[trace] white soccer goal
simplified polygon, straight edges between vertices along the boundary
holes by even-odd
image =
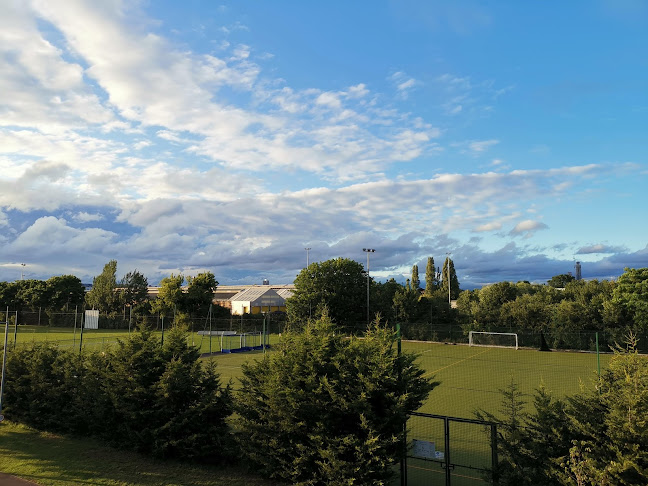
[[[514,333],[487,332],[471,331],[469,333],[469,346],[475,346],[492,347],[511,348],[518,349],[518,335]]]

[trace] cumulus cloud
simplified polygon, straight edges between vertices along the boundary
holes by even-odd
[[[621,246],[616,246],[604,244],[594,244],[596,245],[585,246],[578,249],[576,253],[579,254],[592,254],[603,253],[607,254],[612,253],[620,253],[628,250]]]
[[[511,235],[523,235],[526,237],[528,237],[537,231],[541,230],[548,229],[548,226],[544,223],[538,221],[530,220],[524,220],[515,225],[515,226],[510,232]]]

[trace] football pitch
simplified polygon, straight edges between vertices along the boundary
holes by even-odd
[[[441,383],[430,393],[428,400],[421,407],[420,412],[466,418],[474,418],[474,412],[479,409],[497,414],[502,400],[500,391],[514,382],[529,403],[535,390],[542,385],[556,397],[563,397],[593,386],[599,364],[596,353],[556,351],[544,352],[533,349],[519,349],[484,347],[470,347],[464,344],[453,344],[411,341],[403,341],[403,350],[418,354],[418,362],[425,371],[425,375]],[[187,343],[198,347],[201,353],[215,352],[211,357],[217,364],[223,383],[231,382],[234,389],[238,389],[242,363],[261,357],[262,351],[225,354],[219,353],[222,339],[218,336],[205,336],[190,332]],[[81,341],[80,329],[30,326],[19,326],[15,336],[17,345],[25,345],[34,342],[54,342],[64,348],[79,348]],[[128,337],[128,330],[85,330],[83,334],[83,347],[88,350],[97,350],[116,345],[117,341]],[[240,336],[225,338],[224,347],[237,348],[240,344]],[[611,354],[600,354],[600,368],[605,369]],[[247,337],[248,345],[260,345],[259,335]],[[269,335],[268,341],[271,345],[279,343],[279,335]],[[8,348],[13,347],[14,329],[10,326]],[[161,331],[153,331],[156,336],[161,337]]]
[[[426,376],[440,383],[417,412],[426,414],[473,419],[477,410],[487,411],[502,419],[507,418],[500,412],[503,398],[501,391],[513,383],[521,393],[530,412],[534,391],[541,385],[556,397],[564,397],[594,387],[598,368],[605,369],[610,359],[610,354],[559,351],[543,352],[536,349],[520,349],[485,347],[471,347],[466,344],[453,344],[430,342],[402,341],[403,351],[416,353],[417,359]],[[487,432],[483,426],[459,422],[451,422],[449,450],[444,442],[444,419],[413,416],[408,423],[408,442],[413,449],[414,439],[422,441],[441,455],[441,460],[424,460],[413,456],[408,459],[408,485],[445,484],[445,469],[443,465],[443,454],[452,453],[452,485],[467,486],[486,484],[483,473],[477,469],[490,467],[491,451]],[[243,363],[262,358],[263,351],[220,353],[221,336],[211,337],[189,332],[187,343],[198,347],[204,359],[215,361],[223,384],[231,383],[233,390],[239,389]],[[80,345],[80,330],[65,328],[41,328],[34,326],[20,326],[16,335],[16,344],[21,345],[44,341],[53,342],[64,348],[78,349]],[[128,337],[128,330],[84,330],[83,347],[87,350],[99,350],[116,345],[117,341]],[[225,338],[224,347],[235,348],[242,342],[240,336]],[[267,338],[272,346],[265,351],[271,353],[281,337],[277,335],[271,335]],[[260,336],[248,336],[247,346],[260,345]],[[9,329],[9,348],[13,347],[14,329]],[[161,331],[154,331],[155,336],[161,337]]]

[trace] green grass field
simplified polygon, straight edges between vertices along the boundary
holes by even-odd
[[[483,409],[496,413],[502,396],[498,391],[514,380],[530,400],[533,392],[541,383],[558,397],[576,393],[583,387],[592,386],[596,376],[597,356],[593,353],[569,352],[542,352],[531,349],[517,350],[436,343],[404,341],[403,350],[419,354],[418,361],[426,371],[426,376],[433,377],[440,383],[420,410],[422,412],[460,417],[473,418],[475,409]],[[77,348],[81,338],[79,329],[30,326],[19,326],[15,336],[17,345],[26,345],[35,342],[54,342],[63,347]],[[217,353],[211,358],[217,362],[221,376],[226,383],[231,379],[234,389],[238,388],[241,366],[244,362],[258,358],[263,352],[255,351],[242,353],[220,354],[221,337],[213,336],[211,340],[211,351]],[[117,344],[118,339],[128,338],[128,330],[84,330],[83,343],[85,350],[100,349]],[[209,337],[190,332],[187,342],[199,347],[201,353],[208,353],[210,349]],[[237,348],[240,344],[240,337],[226,338],[223,346]],[[610,358],[610,354],[601,354],[600,359],[601,368],[605,367]],[[247,345],[260,345],[260,337],[249,337]],[[13,347],[14,329],[10,327],[8,348]],[[279,335],[269,335],[270,345],[278,343]],[[156,330],[155,335],[161,336],[161,332]]]
[[[418,412],[474,419],[476,410],[485,410],[498,415],[502,398],[500,391],[514,381],[530,404],[534,390],[542,384],[557,397],[571,395],[594,385],[597,374],[597,355],[593,353],[569,352],[542,352],[532,349],[506,349],[422,342],[403,342],[403,350],[418,353],[418,361],[428,376],[440,382]],[[490,448],[487,435],[482,426],[452,422],[451,427],[451,447],[453,463],[483,467],[488,467],[490,459]],[[79,346],[79,330],[75,335],[71,329],[18,326],[17,345],[40,341],[58,342],[62,346]],[[215,354],[208,358],[216,361],[223,383],[231,382],[234,389],[239,389],[242,363],[262,357],[262,350],[242,353]],[[413,417],[408,425],[409,437],[434,442],[437,450],[445,453],[443,420]],[[408,465],[410,485],[443,483],[444,472],[439,463],[410,459]],[[95,349],[112,345],[120,338],[126,338],[129,332],[121,330],[85,330],[84,335],[84,348]],[[484,483],[479,472],[458,466],[453,472],[453,484],[464,486]],[[200,347],[202,353],[209,352],[209,338],[193,333],[188,336],[189,343]],[[220,350],[220,338],[212,337],[212,351]],[[600,367],[604,369],[611,355],[600,355]],[[270,344],[277,344],[279,336],[274,335],[270,337]],[[14,336],[10,331],[10,347]]]
[[[0,424],[0,472],[17,476],[47,486],[87,485],[117,486],[269,486],[275,483],[260,479],[259,477],[236,468],[226,467],[213,467],[182,464],[171,461],[160,461],[132,452],[118,450],[91,439],[74,438],[36,431],[26,426],[5,421]]]

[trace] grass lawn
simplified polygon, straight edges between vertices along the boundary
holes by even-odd
[[[123,451],[107,447],[93,440],[72,438],[37,431],[22,425],[5,421],[0,424],[0,471],[44,485],[58,486],[84,484],[100,485],[147,486],[161,485],[232,486],[269,486],[274,484],[236,468],[199,466],[175,463],[168,461],[158,461],[135,453]]]

